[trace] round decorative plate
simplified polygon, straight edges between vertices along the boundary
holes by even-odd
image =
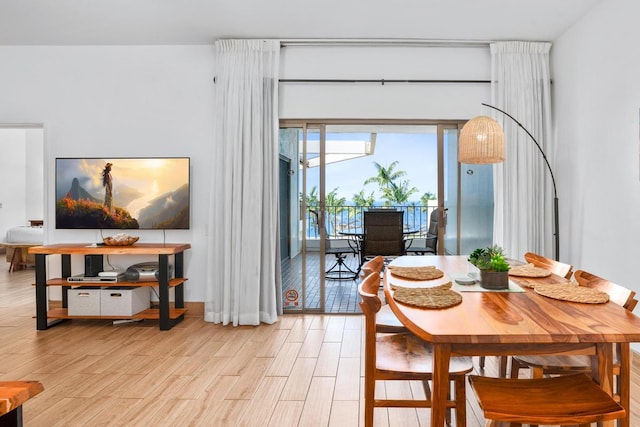
[[[580,303],[599,304],[609,302],[609,296],[607,293],[591,288],[583,286],[578,286],[570,284],[564,285],[557,285],[541,284],[534,287],[534,291],[539,294],[550,298],[567,301]]]
[[[421,308],[427,308],[438,309],[451,307],[462,303],[462,296],[458,293],[450,289],[451,283],[447,283],[448,287],[444,285],[430,288],[410,288],[394,286],[394,292],[393,297],[397,302]]]
[[[509,275],[514,276],[536,278],[541,278],[550,276],[551,272],[542,268],[537,267],[532,264],[528,264],[509,268]]]
[[[388,266],[392,275],[403,278],[407,279],[418,280],[431,280],[440,278],[444,276],[443,272],[434,266],[405,267],[399,266]]]

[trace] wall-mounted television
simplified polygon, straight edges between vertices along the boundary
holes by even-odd
[[[57,229],[190,229],[190,157],[160,158],[147,158],[56,158],[55,186],[56,198],[55,212]]]

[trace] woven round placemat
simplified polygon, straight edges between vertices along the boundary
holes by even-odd
[[[599,304],[609,302],[609,295],[606,293],[592,288],[570,284],[563,285],[539,284],[534,287],[535,292],[546,297],[567,301],[580,303]]]
[[[509,268],[509,275],[522,277],[541,278],[550,276],[551,272],[542,268],[537,267],[532,264],[528,264]]]
[[[390,271],[392,275],[403,278],[407,279],[418,280],[431,280],[440,278],[444,276],[443,272],[434,266],[407,267],[397,266],[389,266]]]
[[[449,287],[443,286],[445,285],[429,288],[408,288],[396,286],[393,296],[394,300],[404,304],[422,308],[429,308],[436,309],[452,307],[462,302],[462,296],[458,293],[450,289],[451,284],[449,281]]]

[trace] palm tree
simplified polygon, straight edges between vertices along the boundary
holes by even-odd
[[[377,183],[382,193],[382,198],[386,200],[385,205],[388,206],[395,204],[402,205],[408,201],[409,196],[419,191],[416,187],[409,188],[409,180],[401,181],[399,180],[406,175],[406,171],[396,170],[395,169],[399,161],[394,161],[386,168],[376,162],[373,163],[378,172],[376,176],[366,179],[364,184]]]
[[[427,206],[429,200],[437,200],[437,196],[434,194],[429,192],[425,192],[421,198],[421,203],[423,206]]]
[[[370,207],[374,205],[375,199],[373,192],[371,192],[369,196],[365,196],[364,194],[364,190],[361,190],[360,192],[353,195],[353,201],[356,206],[366,207]]]
[[[405,180],[397,184],[392,182],[390,186],[384,189],[383,190],[383,195],[391,204],[402,205],[407,203],[410,196],[415,193],[419,191],[416,187],[409,188],[409,180]]]
[[[372,183],[377,183],[382,191],[384,192],[384,189],[389,187],[398,179],[406,175],[406,171],[394,171],[395,167],[398,165],[398,161],[394,161],[386,168],[374,161],[374,165],[377,171],[377,175],[373,177],[368,178],[364,181],[364,185]]]
[[[337,233],[338,228],[342,228],[342,222],[338,220],[338,215],[347,208],[344,206],[346,202],[346,197],[338,197],[337,194],[339,188],[337,186],[325,196],[325,208],[327,225],[327,232],[333,235]]]

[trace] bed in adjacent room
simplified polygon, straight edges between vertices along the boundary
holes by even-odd
[[[9,271],[14,271],[23,269],[28,266],[36,264],[34,256],[28,254],[28,248],[34,246],[42,245],[44,241],[44,234],[43,221],[39,220],[31,220],[29,226],[18,226],[10,228],[7,232],[5,242],[0,244],[6,248],[6,261],[10,263]]]

